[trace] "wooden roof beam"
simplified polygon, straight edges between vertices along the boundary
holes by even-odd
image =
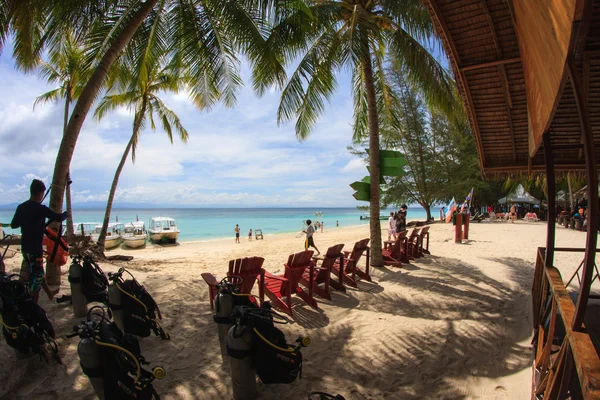
[[[472,70],[485,68],[499,65],[503,65],[515,63],[522,61],[520,57],[513,57],[515,58],[500,59],[492,61],[477,64],[460,67],[460,71],[468,71]]]
[[[505,69],[504,64],[498,64],[497,67],[506,102],[508,120],[511,136],[511,140],[513,156],[513,161],[517,161],[517,156],[515,143],[514,126],[511,113],[512,105],[512,100],[508,80]],[[487,5],[486,0],[481,0],[481,2],[490,30],[495,46],[498,60],[503,58],[500,42],[496,33],[495,26]]]

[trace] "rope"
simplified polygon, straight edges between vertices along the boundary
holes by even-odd
[[[253,328],[254,332],[266,343],[272,347],[280,351],[292,353],[296,352],[295,351],[295,349],[291,347],[289,347],[286,349],[280,347],[272,343],[263,336],[257,329],[258,328]]]

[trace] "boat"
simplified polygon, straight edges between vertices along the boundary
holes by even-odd
[[[370,220],[370,215],[368,214],[364,214],[360,216],[360,220]],[[389,215],[380,215],[379,219],[382,220],[387,220],[389,219]]]
[[[109,223],[107,229],[107,233],[105,238],[104,249],[110,249],[116,247],[123,242],[121,236],[124,232],[124,224],[116,222],[114,223]],[[92,241],[97,242],[103,225],[96,225],[94,233],[92,233]]]
[[[149,237],[152,242],[160,242],[166,240],[171,243],[175,243],[177,240],[180,232],[174,219],[167,217],[155,217],[151,219],[148,231]]]
[[[146,242],[147,233],[144,221],[136,221],[125,225],[125,230],[122,236],[124,246],[131,248],[138,248],[144,246]]]
[[[94,232],[95,232],[96,228],[96,226],[100,225],[101,226],[102,224],[98,222],[82,222],[78,223],[75,223],[74,226],[73,231],[74,235],[82,235],[86,237],[91,237]],[[64,230],[63,235],[67,234],[66,233],[66,226],[64,226]]]

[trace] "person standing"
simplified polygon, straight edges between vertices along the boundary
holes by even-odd
[[[235,243],[240,243],[240,229],[238,224],[236,224],[236,226],[234,230],[235,234]]]
[[[66,211],[61,214],[56,213],[46,206],[41,204],[43,200],[46,188],[42,180],[34,179],[30,186],[30,199],[26,201],[18,206],[11,222],[11,228],[15,229],[20,228],[22,236],[21,239],[21,250],[23,257],[20,273],[21,279],[28,282],[30,292],[36,304],[39,299],[39,292],[43,288],[49,299],[52,300],[59,290],[51,291],[45,280],[45,275],[43,263],[43,248],[42,244],[45,232],[45,227],[46,219],[53,221],[60,222],[64,221],[68,215]]]
[[[305,250],[308,250],[309,247],[313,247],[317,252],[317,256],[318,254],[319,256],[320,252],[314,243],[313,235],[315,231],[315,229],[311,223],[311,219],[306,221],[307,226],[306,230],[302,231],[306,234],[305,245]]]
[[[248,240],[251,241],[252,239],[252,229],[250,229],[248,235]]]
[[[336,227],[339,227],[339,222],[340,221],[336,220]]]
[[[323,233],[324,229],[324,222],[322,222],[321,221],[320,226],[321,233]]]
[[[397,239],[396,230],[396,221],[394,218],[394,213],[390,211],[390,216],[388,220],[388,241],[390,241],[392,236],[394,237],[394,241],[398,240]]]

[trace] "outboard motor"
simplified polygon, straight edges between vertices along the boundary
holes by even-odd
[[[0,278],[0,323],[2,327],[2,332],[7,344],[14,348],[18,358],[23,358],[30,354],[39,354],[48,362],[48,354],[60,364],[63,364],[58,354],[58,347],[54,340],[55,334],[53,326],[43,309],[33,301],[26,283],[20,280],[18,275],[3,276],[3,274]]]
[[[81,340],[78,346],[78,353],[83,371],[88,377],[97,395],[100,400],[128,400],[132,399],[143,400],[158,399],[160,398],[153,386],[154,379],[161,379],[166,375],[163,367],[156,367],[149,371],[141,366],[148,364],[141,354],[139,344],[135,336],[123,333],[114,322],[110,321],[106,316],[106,310],[100,306],[90,308],[86,321],[73,328],[74,333],[67,337],[79,336]]]
[[[162,316],[158,306],[152,297],[130,272],[121,267],[117,273],[109,273],[109,278],[111,282],[109,289],[109,306],[112,312],[115,316],[115,321],[119,327],[125,332],[141,337],[148,337],[152,331],[163,340],[170,340],[169,334],[163,330],[158,320],[162,320]],[[132,279],[123,280],[123,275],[126,271]]]

